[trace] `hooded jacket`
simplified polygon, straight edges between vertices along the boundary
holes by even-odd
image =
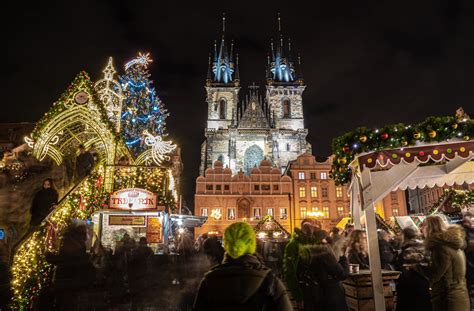
[[[274,276],[270,269],[264,266],[255,256],[247,254],[235,259],[232,258],[226,253],[222,264],[216,266],[206,273],[199,287],[197,295],[194,304],[195,311],[208,311],[217,310],[222,311],[247,310],[245,311],[262,310],[289,311],[293,309],[282,282]]]
[[[464,234],[462,227],[455,225],[447,227],[447,230],[434,234],[426,240],[426,248],[431,251],[431,297],[433,310],[454,311],[462,311],[469,310],[469,299],[466,284],[466,264],[463,249],[465,245]]]

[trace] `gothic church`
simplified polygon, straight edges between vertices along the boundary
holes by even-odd
[[[304,123],[302,95],[305,89],[305,85],[302,75],[300,58],[296,64],[292,57],[291,45],[290,40],[284,40],[281,30],[280,19],[278,17],[279,38],[271,43],[271,51],[267,61],[265,96],[260,95],[258,86],[253,85],[248,87],[247,95],[241,96],[240,91],[239,62],[238,55],[234,55],[233,43],[228,44],[225,37],[225,17],[224,17],[222,38],[219,44],[214,43],[214,53],[209,59],[209,66],[206,84],[208,116],[205,131],[205,140],[201,146],[201,156],[200,175],[204,175],[205,170],[212,167],[213,163],[218,160],[226,167],[230,168],[234,174],[242,170],[247,174],[264,159],[271,161],[272,165],[280,168],[283,173],[289,162],[306,152],[311,153],[311,146],[306,140],[307,132]]]

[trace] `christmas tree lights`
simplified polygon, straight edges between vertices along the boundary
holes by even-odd
[[[124,97],[121,121],[122,119],[122,133],[126,143],[133,155],[137,156],[146,149],[144,131],[146,130],[153,136],[166,136],[166,119],[168,115],[167,111],[161,101],[157,96],[151,80],[149,80],[150,75],[148,71],[148,66],[152,61],[148,54],[143,54],[139,53],[138,57],[129,62],[125,66],[125,74],[120,77],[120,82],[122,86]]]

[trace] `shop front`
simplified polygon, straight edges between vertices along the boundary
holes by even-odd
[[[155,253],[159,253],[163,245],[166,241],[166,229],[169,219],[165,211],[165,207],[157,205],[157,197],[154,193],[144,189],[136,188],[127,188],[111,193],[108,208],[99,210],[92,216],[93,227],[94,231],[94,238],[99,240],[104,247],[114,250],[126,234],[138,244],[140,238],[145,237],[149,245]]]

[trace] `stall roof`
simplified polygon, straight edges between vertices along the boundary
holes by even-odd
[[[177,222],[182,221],[182,226],[188,228],[199,227],[203,225],[206,221],[208,217],[202,216],[187,215],[177,214],[171,214],[170,216],[171,220]]]

